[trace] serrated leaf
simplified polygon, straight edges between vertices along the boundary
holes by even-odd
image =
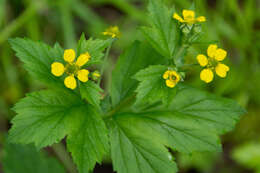
[[[111,123],[112,128],[110,134],[111,148],[111,152],[114,170],[120,173],[164,173],[172,173],[177,172],[176,164],[172,159],[171,155],[164,146],[157,141],[153,140],[144,136],[139,132],[136,133],[130,130],[129,131],[130,126],[120,123],[115,120]]]
[[[80,173],[88,173],[94,169],[96,162],[101,163],[103,155],[108,152],[108,133],[105,125],[100,115],[94,107],[90,105],[84,105],[73,112],[74,114],[70,121],[70,134],[68,135],[67,142],[68,149],[72,154],[73,160],[77,165]]]
[[[85,83],[81,83],[80,86],[80,90],[81,96],[84,100],[85,99],[91,104],[95,106],[99,106],[100,105],[101,93],[102,92],[104,91],[94,82],[92,81],[88,81]]]
[[[27,95],[24,99],[21,100],[15,105],[14,110],[18,115],[13,118],[11,122],[13,124],[9,132],[9,141],[17,143],[27,144],[31,143],[35,143],[36,147],[40,148],[59,142],[63,138],[64,138],[68,131],[66,122],[68,117],[73,115],[73,110],[82,105],[81,99],[77,96],[70,92],[50,90],[45,91],[35,92]]]
[[[221,151],[221,146],[219,138],[213,130],[206,129],[206,127],[200,124],[193,118],[181,113],[173,111],[152,111],[154,112],[130,113],[124,113],[116,115],[116,120],[120,125],[125,127],[128,131],[134,131],[135,133],[142,132],[142,136],[146,136],[146,138],[152,138],[149,140],[154,140],[165,146],[171,147],[174,150],[185,153],[191,153],[195,151]]]
[[[62,80],[58,78],[51,74],[51,65],[54,61],[58,61],[62,62],[63,54],[63,50],[57,43],[53,48],[43,43],[39,42],[35,42],[31,40],[27,39],[16,38],[14,39],[10,39],[9,42],[11,44],[12,48],[16,53],[17,57],[24,63],[25,68],[33,78],[44,83],[45,84],[49,86],[55,87],[59,87],[64,88],[64,85]]]
[[[35,148],[35,147],[30,145],[26,146],[23,146],[15,144],[5,144],[3,152],[4,152],[3,159],[3,168],[5,173],[58,173],[65,173],[65,170],[63,166],[58,162],[58,160],[52,157],[47,157],[47,154],[44,152],[38,152]]]
[[[144,35],[144,36],[153,47],[155,49],[163,56],[168,58],[172,58],[174,52],[180,39],[179,38],[180,35],[176,20],[171,19],[174,12],[174,9],[169,9],[163,4],[161,0],[150,0],[149,3],[148,10],[150,15],[151,27],[141,27],[141,30]]]
[[[79,41],[77,50],[77,54],[78,56],[83,53],[89,52],[90,56],[91,54],[91,58],[90,60],[86,65],[90,66],[91,65],[98,64],[102,62],[102,59],[104,55],[103,51],[111,44],[112,44],[113,39],[102,40],[100,39],[93,39],[91,38],[87,40],[86,39],[84,34],[83,33]]]
[[[135,41],[129,49],[120,56],[115,68],[112,73],[112,79],[110,88],[110,92],[112,100],[112,105],[114,106],[131,95],[137,87],[138,83],[136,80],[132,79],[132,77],[135,73],[151,64],[158,64],[162,63],[166,61],[163,57],[156,52],[149,46],[143,43],[141,43],[137,41]]]
[[[197,120],[202,126],[205,126],[210,129],[214,129],[218,134],[222,134],[232,130],[240,118],[241,115],[245,114],[246,111],[233,100],[220,97],[208,93],[185,85],[180,85],[177,94],[171,102],[168,109],[173,111],[177,111]]]
[[[167,71],[168,67],[163,65],[153,65],[155,66],[150,66],[147,68],[139,71],[134,77],[136,79],[140,82],[137,89],[136,90],[137,94],[136,99],[136,105],[140,106],[141,105],[150,104],[154,103],[158,101],[163,101],[166,105],[170,101],[171,101],[175,94],[176,94],[176,90],[177,86],[175,88],[171,88],[167,87],[165,83],[165,79],[163,79],[163,75],[165,71]]]

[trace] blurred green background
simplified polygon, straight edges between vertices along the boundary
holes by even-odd
[[[202,42],[189,49],[187,57],[192,61],[198,53],[205,52],[209,42],[215,41],[228,52],[228,63],[231,69],[226,79],[217,79],[209,85],[204,84],[199,78],[199,68],[191,69],[186,79],[192,85],[236,100],[249,111],[241,120],[234,131],[222,137],[223,145],[223,153],[195,153],[191,155],[177,154],[177,160],[181,173],[249,173],[253,172],[260,173],[260,0],[164,0],[166,4],[170,6],[174,5],[179,12],[190,7],[194,1],[196,5],[196,12],[207,17],[207,22],[203,24],[204,34]],[[0,173],[4,172],[17,173],[13,170],[3,169],[3,164],[14,167],[15,163],[21,161],[22,155],[18,157],[9,152],[8,146],[4,147],[6,133],[10,127],[10,121],[15,114],[11,109],[14,104],[28,92],[45,88],[41,84],[31,79],[23,68],[21,63],[15,56],[8,43],[8,38],[15,37],[27,37],[33,40],[41,40],[52,45],[57,41],[66,48],[73,48],[83,31],[88,36],[102,38],[101,32],[111,25],[118,25],[122,33],[122,37],[114,44],[110,57],[110,61],[107,65],[107,75],[111,72],[114,63],[119,54],[136,39],[143,40],[142,36],[138,29],[139,25],[147,25],[146,10],[147,0],[0,0]],[[61,143],[45,150],[44,157],[56,157],[68,172],[75,172],[74,166],[71,162],[70,157],[65,151],[65,145]],[[108,158],[104,166],[97,166],[95,172],[109,173],[113,171]],[[36,152],[27,149],[20,153]],[[107,78],[102,82],[104,87],[109,79]],[[7,158],[12,158],[13,162],[9,163]],[[24,150],[18,146],[16,150]],[[31,172],[27,170],[19,173]]]

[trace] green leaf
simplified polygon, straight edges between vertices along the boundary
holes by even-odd
[[[103,155],[107,153],[109,149],[108,140],[108,133],[105,125],[99,113],[93,106],[89,105],[84,105],[73,112],[73,116],[70,121],[70,134],[68,135],[67,142],[68,149],[72,154],[73,160],[77,165],[80,173],[88,173],[94,169],[96,162],[101,163]]]
[[[51,90],[36,92],[29,94],[25,98],[21,100],[15,105],[14,110],[18,115],[11,121],[13,125],[9,132],[9,141],[13,142],[18,143],[26,144],[33,143],[39,148],[47,146],[60,141],[67,133],[67,126],[68,122],[66,122],[69,116],[73,116],[74,112],[78,107],[82,105],[81,99],[77,96],[70,92]]]
[[[63,62],[63,50],[57,43],[53,48],[43,43],[39,42],[35,42],[31,40],[27,39],[16,38],[14,39],[10,39],[9,42],[16,53],[17,57],[24,63],[25,68],[33,78],[40,81],[49,86],[56,87],[60,87],[64,88],[64,85],[62,79],[60,78],[55,77],[51,72],[51,65],[54,61],[58,61]]]
[[[150,15],[151,27],[141,27],[141,30],[144,36],[153,47],[155,49],[163,56],[171,59],[178,44],[180,40],[180,35],[177,23],[172,17],[173,13],[174,13],[174,9],[169,9],[163,4],[161,0],[150,0],[149,3],[148,10]]]
[[[135,80],[131,78],[135,73],[151,64],[158,64],[162,63],[166,61],[163,57],[156,52],[149,46],[143,43],[141,43],[137,41],[135,41],[130,48],[129,48],[120,56],[115,68],[112,73],[112,79],[110,88],[110,92],[112,99],[112,104],[113,106],[117,105],[121,101],[132,95],[138,84],[139,83]]]
[[[215,132],[215,131],[208,129],[200,124],[193,118],[181,113],[172,111],[151,111],[153,112],[131,113],[124,113],[116,115],[115,119],[121,126],[125,126],[128,131],[136,133],[141,132],[142,136],[151,140],[157,141],[161,144],[165,146],[170,147],[174,150],[185,153],[191,153],[195,151],[221,151],[221,145],[218,137]]]
[[[162,101],[166,104],[168,104],[168,102],[172,100],[176,93],[177,87],[171,88],[167,87],[165,83],[165,79],[163,79],[163,76],[164,72],[168,70],[168,67],[163,65],[155,65],[153,66],[149,66],[148,68],[141,70],[134,76],[140,83],[137,89],[136,90],[137,94],[136,99],[136,105],[140,106],[141,105],[151,104],[156,102],[158,101]]]
[[[89,52],[90,56],[91,54],[91,58],[90,61],[86,64],[89,66],[94,64],[98,64],[102,62],[102,59],[104,55],[103,51],[111,44],[112,44],[113,39],[102,40],[100,39],[93,39],[91,38],[87,40],[86,39],[84,34],[83,33],[79,41],[77,50],[77,54],[78,56],[83,53]]]
[[[80,86],[80,90],[81,96],[84,100],[85,99],[91,104],[95,106],[99,106],[100,105],[101,93],[102,92],[104,91],[94,82],[92,81],[88,81],[85,83],[81,83]]]
[[[191,117],[201,124],[202,126],[206,126],[209,129],[214,129],[218,134],[222,134],[232,130],[240,118],[241,115],[245,114],[246,111],[233,100],[220,97],[208,93],[188,86],[180,85],[177,94],[171,102],[168,108],[170,110],[179,112]]]
[[[123,124],[115,120],[111,124],[112,128],[110,132],[111,152],[114,170],[120,173],[164,173],[172,173],[177,172],[177,168],[175,163],[172,159],[171,155],[166,148],[157,141],[150,138],[146,137],[139,131],[133,131],[128,128],[135,128],[135,126],[130,126],[125,123]]]
[[[15,144],[6,144],[4,147],[3,166],[4,172],[7,173],[60,173],[64,173],[66,172],[64,168],[55,158],[51,157],[47,157],[47,153],[43,152],[38,152],[35,148],[34,146],[23,146]]]

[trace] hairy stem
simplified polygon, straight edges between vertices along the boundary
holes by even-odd
[[[74,165],[72,160],[65,148],[63,144],[61,143],[57,143],[56,145],[55,143],[52,147],[53,150],[59,159],[63,164],[68,172],[71,173],[77,173],[77,170],[75,165]]]

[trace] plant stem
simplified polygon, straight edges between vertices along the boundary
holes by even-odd
[[[13,21],[0,32],[0,44],[1,44],[7,40],[12,34],[22,26],[35,15],[37,8],[38,7],[32,4],[17,18]]]
[[[65,166],[66,170],[68,170],[69,173],[77,173],[77,171],[76,167],[73,163],[73,162],[65,148],[62,143],[56,143],[58,144],[54,144],[52,147],[53,150],[57,156],[63,164]]]
[[[103,115],[103,119],[107,119],[111,117],[118,111],[124,107],[128,105],[129,105],[130,102],[135,98],[135,94],[131,95],[133,96],[130,96],[123,101],[119,103],[121,104],[119,104],[113,109],[104,116]]]

